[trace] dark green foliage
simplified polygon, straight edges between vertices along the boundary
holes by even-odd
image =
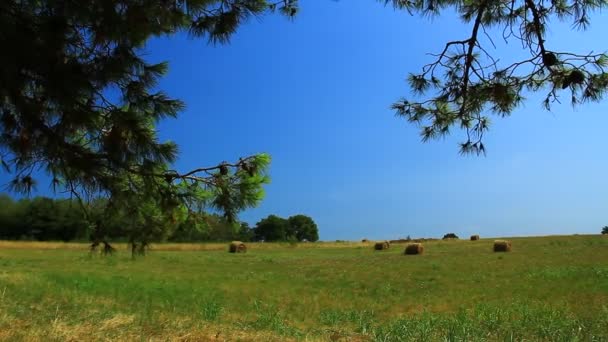
[[[222,216],[214,214],[199,214],[191,213],[189,218],[174,221],[156,212],[130,213],[126,210],[112,210],[110,215],[108,211],[108,199],[98,199],[93,201],[88,211],[92,221],[98,225],[98,229],[92,230],[76,200],[39,197],[15,201],[6,195],[0,195],[0,239],[9,240],[68,241],[78,240],[82,241],[93,240],[96,248],[105,248],[112,241],[126,241],[132,244],[132,249],[135,255],[144,254],[150,243],[166,241],[184,242],[221,241],[241,240],[250,242],[253,238],[253,230],[245,223],[230,223]],[[145,211],[152,209],[144,207]]]
[[[443,236],[443,239],[459,239],[459,237],[454,233],[448,233]]]
[[[313,242],[319,240],[317,224],[311,218],[305,215],[296,215],[285,219],[275,215],[271,215],[257,223],[254,232],[256,240],[273,241],[308,241]]]
[[[254,237],[253,231],[246,222],[239,223],[229,222],[222,216],[214,214],[204,214],[197,220],[187,220],[178,225],[178,226],[168,239],[168,241],[179,242],[221,241],[234,241],[232,240],[247,242],[252,241]]]
[[[238,231],[236,235],[229,240],[233,240],[242,241],[244,242],[253,241],[255,237],[255,232],[253,228],[249,227],[249,224],[245,222],[242,222]]]
[[[257,240],[271,241],[285,241],[287,238],[287,233],[289,229],[289,225],[287,220],[283,218],[279,217],[275,215],[271,215],[264,219],[263,219],[256,224],[255,232],[255,236]]]
[[[311,217],[304,215],[296,215],[288,218],[288,235],[295,237],[297,241],[302,241],[304,240],[312,242],[318,241],[319,238],[318,233],[318,229],[316,224]]]
[[[570,21],[576,28],[585,29],[590,25],[590,13],[607,8],[607,0],[525,0],[503,1],[476,0],[472,1],[452,0],[381,0],[386,4],[415,13],[432,16],[455,10],[464,22],[471,25],[470,34],[462,39],[447,42],[439,54],[434,54],[435,60],[423,67],[421,72],[408,76],[408,82],[415,95],[430,95],[427,99],[419,101],[400,100],[392,105],[398,116],[421,126],[422,141],[439,138],[451,133],[452,129],[463,129],[467,133],[460,147],[461,153],[485,154],[486,148],[483,143],[483,138],[490,126],[490,115],[507,116],[523,103],[526,93],[543,91],[546,95],[542,105],[549,111],[553,103],[558,102],[564,89],[573,106],[581,102],[602,100],[608,88],[608,55],[601,53],[586,53],[594,47],[581,47],[584,52],[558,51],[559,37],[551,39],[547,36],[550,23],[560,20]],[[503,42],[522,46],[528,56],[507,64],[501,56],[493,54],[497,47],[495,42]],[[495,37],[491,32],[502,32]]]
[[[604,234],[608,234],[608,226],[604,226],[602,229],[602,232],[600,233]]]
[[[268,155],[258,155],[219,165],[180,173],[169,168],[177,155],[177,146],[171,141],[160,141],[155,126],[162,119],[175,118],[185,105],[156,88],[158,81],[168,70],[167,62],[151,64],[143,58],[145,42],[150,38],[185,31],[196,37],[204,37],[213,42],[226,42],[239,25],[249,18],[277,9],[290,17],[296,13],[297,0],[185,0],[119,1],[115,0],[67,1],[7,0],[0,2],[0,46],[4,47],[0,59],[0,164],[15,177],[8,186],[14,191],[29,193],[36,184],[34,170],[44,170],[52,179],[53,188],[69,192],[77,199],[95,232],[95,239],[109,233],[92,217],[90,199],[101,195],[109,198],[104,216],[126,216],[131,221],[126,229],[131,238],[145,244],[149,239],[166,237],[171,232],[163,231],[167,220],[176,221],[187,216],[180,212],[184,206],[190,211],[200,212],[209,208],[221,209],[228,221],[235,221],[238,212],[259,202],[262,196],[262,185],[269,182],[265,174],[270,161]]]
[[[25,215],[22,222],[25,227],[29,228],[29,233],[25,236],[30,236],[35,239],[43,241],[50,240],[57,240],[68,241],[76,238],[85,236],[87,227],[86,221],[83,216],[76,202],[68,200],[61,200],[55,201],[49,198],[39,197],[30,201],[24,213]]]
[[[77,202],[68,199],[58,200],[42,197],[38,197],[31,200],[27,199],[15,201],[3,194],[0,198],[0,239],[15,240],[21,239],[45,241],[53,240],[58,241],[69,241],[77,239],[87,239],[89,227]]]

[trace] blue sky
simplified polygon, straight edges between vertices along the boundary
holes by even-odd
[[[440,51],[447,40],[465,38],[469,29],[452,16],[424,19],[393,11],[372,0],[344,1],[316,0],[301,2],[302,11],[293,22],[275,14],[244,24],[228,45],[214,46],[183,36],[153,40],[147,48],[149,61],[170,61],[170,71],[159,87],[186,102],[187,108],[178,119],[161,123],[161,137],[178,142],[181,154],[176,168],[185,170],[264,151],[273,157],[266,197],[260,207],[242,213],[241,218],[251,224],[268,215],[308,214],[318,223],[321,240],[412,237],[439,237],[450,231],[460,235],[498,236],[597,233],[608,221],[607,103],[585,105],[573,110],[567,103],[549,112],[542,110],[539,99],[533,97],[507,119],[495,118],[486,142],[487,157],[459,156],[457,144],[463,138],[458,131],[444,140],[421,144],[417,127],[396,118],[388,106],[409,91],[404,78],[431,60],[425,53]],[[547,43],[557,50],[573,49],[580,53],[602,49],[608,24],[596,19],[591,30],[582,34],[566,25],[552,27]],[[519,52],[511,46],[505,59]]]

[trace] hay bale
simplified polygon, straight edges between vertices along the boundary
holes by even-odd
[[[496,240],[495,239],[493,248],[494,252],[510,252],[512,248],[511,242],[506,240]]]
[[[471,241],[476,241],[480,239],[480,236],[478,235],[472,235],[470,238]]]
[[[389,248],[390,246],[389,242],[387,241],[382,241],[384,242],[379,242],[375,243],[374,248],[376,250],[384,250]]]
[[[423,254],[424,250],[424,248],[422,244],[420,243],[411,243],[413,244],[409,244],[405,249],[404,254],[408,255],[412,255]]]
[[[243,242],[239,241],[232,241],[229,246],[229,252],[232,253],[244,253],[247,251],[247,247],[246,246]]]

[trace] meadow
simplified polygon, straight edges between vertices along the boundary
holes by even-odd
[[[87,244],[0,242],[0,341],[83,341],[100,340],[123,341],[480,341],[608,341],[608,235],[511,238],[513,252],[493,253],[491,239],[426,242],[424,255],[403,255],[404,244],[394,244],[386,251],[373,251],[373,243],[252,243],[245,254],[229,254],[226,244],[158,244],[147,256],[132,259],[125,245],[118,245],[119,252],[110,257],[87,253]]]

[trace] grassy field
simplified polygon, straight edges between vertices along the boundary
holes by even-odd
[[[0,242],[0,340],[81,341],[97,340],[266,341],[304,340],[317,341],[608,341],[608,236],[562,236],[558,237],[513,238],[513,251],[509,253],[492,253],[492,240],[468,241],[437,241],[425,243],[425,255],[403,256],[404,245],[394,244],[386,251],[374,251],[371,243],[250,244],[247,254],[228,254],[226,244],[156,245],[148,256],[132,260],[124,245],[112,258],[89,254],[84,244]]]

